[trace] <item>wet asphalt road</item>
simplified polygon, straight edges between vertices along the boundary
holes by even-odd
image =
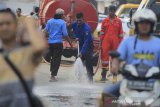
[[[49,82],[50,74],[49,69],[49,65],[44,63],[42,63],[38,68],[35,76],[36,78],[36,82],[35,93],[37,94],[46,100],[49,101],[50,105],[50,107],[98,107],[98,100],[102,91],[104,86],[106,85],[110,85],[111,83],[112,82],[102,83],[97,83],[95,82],[92,84],[89,83],[84,81],[85,82],[80,83],[76,82],[74,78],[75,78],[74,76],[73,65],[66,66],[62,65],[61,66],[57,77],[58,81],[56,82]],[[94,77],[98,78],[99,74],[98,74]]]

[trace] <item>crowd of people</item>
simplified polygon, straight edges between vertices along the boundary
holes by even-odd
[[[46,47],[46,43],[43,34],[48,40],[49,48],[51,56],[51,60],[50,69],[51,75],[50,82],[54,82],[58,81],[56,77],[60,66],[62,53],[63,49],[63,39],[66,39],[72,48],[72,41],[68,35],[67,26],[65,20],[66,18],[64,9],[58,8],[56,11],[53,18],[51,18],[47,23],[42,33],[40,30],[40,26],[38,17],[38,13],[39,9],[35,8],[33,12],[28,16],[23,16],[20,7],[16,11],[16,15],[11,9],[7,8],[0,10],[0,37],[2,45],[1,49],[0,60],[0,103],[1,107],[21,107],[22,103],[24,106],[22,107],[29,107],[27,100],[27,96],[25,96],[23,89],[18,81],[18,77],[13,73],[12,68],[5,60],[6,55],[20,72],[27,82],[28,85],[31,91],[32,90],[33,82],[33,78],[34,70],[41,61],[41,56],[43,51]],[[111,60],[111,67],[110,71],[113,75],[117,76],[122,61],[124,61],[128,64],[138,64],[142,62],[148,65],[160,67],[160,47],[156,44],[160,43],[160,39],[159,39],[152,34],[156,26],[157,20],[155,13],[151,9],[146,9],[138,11],[133,17],[135,28],[135,35],[124,40],[123,39],[123,34],[124,34],[121,21],[115,14],[116,8],[112,4],[109,8],[109,16],[103,20],[101,28],[100,39],[100,48],[102,52],[101,56],[102,64],[102,76],[101,81],[107,81],[106,75],[109,67],[109,63]],[[76,14],[76,22],[70,23],[72,35],[79,41],[80,53],[78,57],[80,57],[86,67],[89,82],[93,83],[93,76],[94,76],[92,60],[93,60],[93,42],[94,38],[90,26],[84,21],[84,13],[80,12]],[[106,95],[110,94],[119,97],[119,90],[120,82],[115,83],[113,86],[105,88],[103,93]],[[110,58],[109,51],[117,51],[121,56],[117,58]],[[9,90],[12,88],[14,90]]]
[[[102,23],[102,28],[100,38],[101,38],[101,42],[100,47],[102,47],[102,58],[102,77],[101,81],[106,81],[106,74],[108,70],[109,62],[109,51],[115,51],[117,48],[122,39],[123,35],[122,23],[120,19],[115,16],[116,7],[112,5],[112,6],[109,7],[109,17],[105,19]],[[65,18],[64,14],[64,10],[60,9],[57,9],[53,19],[51,19],[47,22],[45,30],[45,34],[49,37],[48,42],[50,46],[50,51],[52,52],[51,69],[51,81],[56,81],[55,75],[56,76],[57,75],[60,64],[63,47],[62,41],[62,37],[65,37],[69,42],[72,48],[72,46],[71,42],[68,36],[66,24],[64,20]],[[81,12],[76,14],[76,21],[70,24],[71,28],[72,35],[79,40],[80,53],[79,57],[81,57],[81,58],[84,63],[86,67],[87,72],[89,81],[93,81],[94,72],[93,69],[93,63],[92,65],[93,59],[93,47],[94,49],[93,42],[94,38],[90,26],[85,22],[83,13]],[[53,63],[56,62],[58,63]]]

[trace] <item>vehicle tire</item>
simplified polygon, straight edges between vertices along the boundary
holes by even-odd
[[[76,58],[77,54],[77,50],[71,49],[64,49],[62,55],[67,58],[69,58],[73,56],[75,56]]]

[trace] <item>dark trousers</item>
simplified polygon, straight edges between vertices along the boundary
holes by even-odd
[[[101,73],[102,79],[106,79],[107,69],[106,68],[102,68],[102,72]]]
[[[93,43],[89,44],[86,50],[86,51],[85,55],[82,56],[82,60],[86,67],[88,78],[88,79],[92,81],[93,79],[93,74],[94,76],[93,71]],[[82,47],[82,46],[81,44],[80,47],[80,51]]]
[[[118,82],[112,85],[110,85],[104,88],[103,93],[117,97],[121,96],[120,95],[120,87],[121,81]]]
[[[52,77],[53,76],[57,76],[58,71],[60,66],[62,53],[63,49],[63,44],[61,43],[57,43],[53,44],[49,44],[50,47],[48,48],[50,49],[51,61],[50,69]]]
[[[88,78],[88,79],[92,81],[93,79],[93,74],[94,76],[93,71],[93,58],[91,54],[89,55],[85,55],[83,61],[86,67]]]

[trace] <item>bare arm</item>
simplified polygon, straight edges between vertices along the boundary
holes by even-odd
[[[43,52],[46,47],[47,46],[44,38],[43,37],[41,32],[37,30],[35,26],[34,27],[34,22],[33,18],[29,17],[28,16],[25,20],[25,26],[28,34],[29,40],[31,44],[32,50],[33,52],[31,53],[33,53],[31,57],[33,59],[31,59],[33,64],[36,65],[38,65],[39,64],[41,60],[41,56]]]
[[[34,26],[34,20],[32,18],[28,17],[25,19],[25,25],[27,29],[29,38],[30,41],[32,46],[35,53],[38,52],[39,52],[43,51],[46,47],[45,39],[43,38],[42,33],[38,32],[38,31]]]
[[[44,28],[43,32],[46,38],[47,37],[48,39],[49,35],[49,34],[47,30],[45,29]]]

